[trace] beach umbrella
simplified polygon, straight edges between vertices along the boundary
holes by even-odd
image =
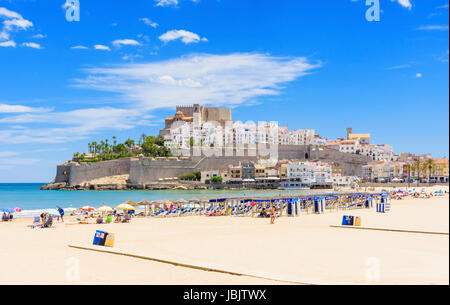
[[[188,203],[190,202],[186,200],[187,199],[181,198],[176,201],[178,203],[183,203],[181,204]]]
[[[15,212],[21,212],[22,211],[21,208],[17,207],[14,208]]]
[[[137,207],[139,204],[131,200],[129,200],[125,202],[122,204],[126,204],[132,206]]]
[[[54,216],[60,216],[60,213],[55,209],[44,209],[43,212]]]
[[[1,212],[8,213],[15,213],[16,211],[14,209],[10,208],[5,208],[1,209]]]
[[[95,209],[94,207],[90,206],[84,206],[80,208],[80,210],[85,211],[94,211]]]
[[[141,201],[136,204],[141,205],[147,206],[153,204],[147,200],[146,201],[145,199]]]
[[[117,206],[116,205],[116,209],[123,210],[134,210],[136,209],[132,206],[128,204],[124,203],[121,204]]]
[[[96,210],[96,211],[103,212],[112,212],[114,211],[111,207],[103,205],[101,207]]]

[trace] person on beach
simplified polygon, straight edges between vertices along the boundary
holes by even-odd
[[[270,209],[270,220],[271,224],[274,224],[276,213],[277,210],[276,210],[275,206],[272,206]]]
[[[260,217],[267,218],[268,217],[267,213],[266,208],[263,208],[259,216]]]
[[[64,212],[63,208],[62,208],[58,206],[57,209],[59,213],[61,218],[61,222],[64,222],[63,218],[64,214]]]
[[[6,213],[3,213],[2,220],[3,221],[8,221],[8,218]]]

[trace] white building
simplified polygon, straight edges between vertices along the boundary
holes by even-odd
[[[319,162],[292,162],[285,165],[286,169],[286,176],[285,187],[292,188],[309,188],[313,183],[325,184],[332,183],[332,168],[328,165],[324,165]]]

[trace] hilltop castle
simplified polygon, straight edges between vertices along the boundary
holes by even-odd
[[[216,121],[223,125],[227,121],[231,121],[231,109],[227,108],[209,107],[202,106],[198,104],[194,104],[193,106],[177,106],[175,116],[169,117],[165,119],[165,128],[159,131],[160,136],[170,135],[171,128],[175,128],[179,125],[186,123],[192,123],[196,126],[201,126],[203,123],[211,121]]]

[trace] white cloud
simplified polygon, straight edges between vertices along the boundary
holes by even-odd
[[[197,43],[201,41],[207,41],[207,39],[206,38],[202,38],[197,34],[188,31],[182,30],[172,30],[167,32],[159,37],[160,40],[166,43],[174,40],[181,39],[182,42],[186,44],[193,43]]]
[[[235,105],[252,102],[256,97],[281,94],[281,85],[292,81],[309,73],[309,71],[320,66],[320,64],[311,64],[303,57],[289,58],[274,57],[264,54],[237,53],[228,55],[214,55],[204,54],[157,62],[141,64],[126,64],[113,68],[95,68],[86,70],[89,75],[84,79],[75,80],[77,86],[90,88],[103,91],[117,93],[121,95],[135,107],[145,110],[177,106],[181,100],[183,104]]]
[[[70,48],[73,49],[85,50],[90,49],[88,47],[79,45],[78,46],[74,46]]]
[[[30,21],[25,19],[18,13],[9,10],[3,7],[0,7],[0,19],[7,19],[3,21],[3,27],[0,33],[0,40],[9,40],[11,32],[18,30],[26,30],[31,27],[33,27],[33,23]]]
[[[116,108],[108,107],[82,109],[60,112],[49,110],[45,111],[25,106],[3,104],[0,108],[4,113],[0,119],[0,143],[16,144],[27,143],[62,143],[86,139],[106,131],[131,129],[140,125],[150,126],[152,117],[149,113],[153,110],[159,108],[174,107],[180,103],[191,104],[226,105],[230,107],[252,102],[259,97],[281,94],[285,84],[306,75],[321,64],[310,64],[306,58],[299,57],[289,58],[274,57],[264,54],[238,54],[214,55],[203,54],[164,61],[141,64],[124,64],[110,68],[96,68],[85,70],[88,74],[86,78],[75,82],[76,86],[84,87],[122,95],[122,104],[117,104]],[[21,128],[14,128],[17,124]]]
[[[412,4],[410,0],[397,0],[398,3],[402,6],[409,9],[412,9]]]
[[[0,151],[0,158],[15,156],[19,154],[18,152],[6,151]]]
[[[421,26],[418,28],[419,30],[430,31],[447,31],[449,30],[449,26],[447,25],[427,25],[425,26]]]
[[[22,19],[23,17],[19,14],[15,12],[9,10],[3,7],[0,7],[0,16],[2,16],[8,18]]]
[[[156,1],[156,5],[155,6],[165,7],[170,6],[177,6],[178,4],[178,0],[154,0]]]
[[[26,128],[18,129],[8,128],[0,128],[0,142],[12,144],[29,143],[61,143],[85,139],[91,135],[100,133],[109,130],[119,130],[130,129],[138,125],[142,124],[143,120],[148,119],[148,115],[143,114],[141,110],[137,109],[123,109],[105,107],[101,108],[82,109],[64,112],[32,113],[21,114],[7,117],[0,119],[0,124],[13,124],[18,123],[28,125]],[[41,127],[43,125],[49,127]]]
[[[33,35],[33,38],[37,39],[41,39],[47,37],[45,35],[41,34],[35,34],[37,35]]]
[[[95,44],[94,49],[99,50],[103,50],[108,51],[112,50],[107,46],[103,45],[96,45]]]
[[[153,0],[156,2],[155,6],[166,7],[177,7],[179,3],[182,0]],[[199,0],[189,0],[191,1],[195,3],[197,3],[201,1]]]
[[[416,77],[419,78],[423,77],[422,76],[422,73],[416,73]]]
[[[9,40],[9,41],[0,42],[0,47],[16,47],[16,43],[13,41]]]
[[[408,68],[411,66],[408,64],[403,64],[405,65],[401,65],[393,66],[386,69],[388,70],[395,70]]]
[[[19,28],[25,30],[28,28],[33,26],[33,23],[27,20],[23,19],[10,19],[12,20],[8,20],[4,21],[4,24],[7,31],[9,31],[13,29],[14,28]]]
[[[37,43],[31,42],[25,42],[27,43],[22,43],[22,47],[23,46],[36,49],[42,49],[41,45]]]
[[[36,108],[27,106],[19,105],[0,104],[0,113],[25,113],[42,112],[46,112],[51,110],[52,109],[40,107]]]
[[[122,39],[120,40],[116,40],[112,42],[113,45],[117,47],[119,47],[123,45],[133,46],[137,46],[141,44],[137,41],[132,39]]]
[[[146,24],[147,25],[151,27],[155,28],[159,26],[158,23],[152,21],[148,18],[140,18],[139,20]]]

